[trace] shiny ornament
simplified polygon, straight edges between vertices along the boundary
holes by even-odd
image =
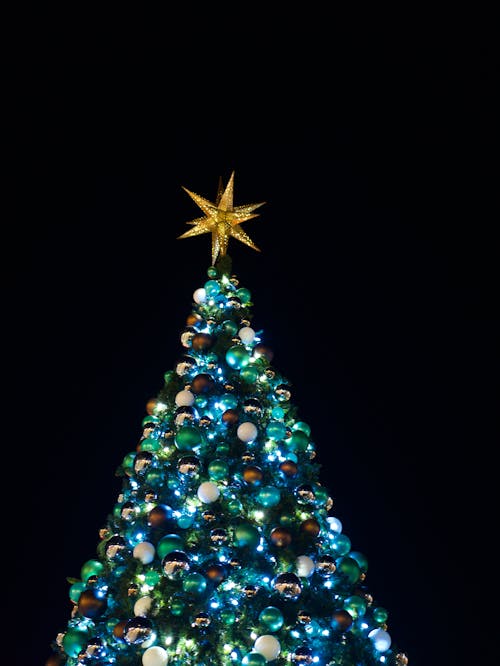
[[[259,485],[263,478],[263,473],[261,469],[256,466],[250,465],[245,467],[243,471],[243,478],[246,483],[253,485]]]
[[[356,561],[348,556],[343,556],[336,560],[337,570],[337,574],[342,578],[349,584],[355,584],[360,579],[361,573],[359,566]]]
[[[387,622],[388,618],[388,613],[386,609],[382,607],[378,607],[374,609],[373,608],[372,614],[373,620],[378,624],[384,624]]]
[[[251,451],[246,451],[245,450],[241,456],[241,460],[246,464],[254,463],[255,459],[255,454]]]
[[[92,660],[96,659],[96,660],[104,656],[105,652],[105,647],[103,642],[101,638],[97,637],[93,637],[88,640],[85,651],[86,656]]]
[[[180,473],[184,475],[192,477],[196,476],[199,472],[201,465],[201,460],[194,456],[184,456],[177,462],[177,468]]]
[[[133,597],[138,595],[139,591],[139,585],[136,583],[131,583],[129,585],[127,593],[129,597]]]
[[[224,580],[226,576],[226,571],[224,567],[220,564],[212,564],[207,567],[205,572],[205,576],[216,585],[220,584]]]
[[[314,538],[319,535],[321,530],[318,521],[315,519],[310,518],[303,521],[300,525],[300,530],[306,535]]]
[[[339,631],[344,632],[348,630],[351,626],[353,622],[353,618],[347,611],[343,610],[339,610],[333,614],[332,618],[330,623],[333,629]]]
[[[243,345],[239,344],[240,345],[234,345],[229,348],[226,353],[225,358],[229,366],[237,370],[240,370],[248,365],[250,361],[250,356],[247,350]]]
[[[199,417],[197,410],[191,406],[180,406],[175,410],[174,415],[174,422],[176,426],[183,426],[193,424]]]
[[[309,439],[305,433],[299,430],[295,431],[292,431],[289,437],[286,441],[286,444],[290,451],[297,451],[302,452],[306,451],[309,443]]]
[[[148,414],[149,415],[153,415],[156,407],[159,401],[155,398],[151,398],[146,404],[146,410]]]
[[[126,552],[127,546],[125,539],[119,535],[115,535],[106,542],[105,552],[107,558],[112,560]]]
[[[261,654],[257,652],[250,652],[244,656],[241,662],[243,666],[264,666],[267,662],[266,658]]]
[[[276,370],[273,368],[269,367],[265,369],[264,373],[266,377],[266,378],[270,380],[275,379],[276,375]]]
[[[282,402],[289,401],[291,397],[291,391],[290,387],[286,384],[282,383],[275,387],[275,395],[277,396],[278,400]]]
[[[201,484],[198,489],[197,492],[198,497],[202,503],[212,503],[218,500],[220,493],[219,489],[215,483],[207,481]]]
[[[260,538],[260,534],[257,528],[252,525],[248,523],[244,523],[237,526],[235,530],[235,545],[239,547],[244,547],[255,548],[259,544]]]
[[[77,657],[86,646],[89,636],[87,632],[76,629],[68,629],[62,640],[62,646],[66,654],[70,657]]]
[[[376,628],[368,633],[368,637],[373,643],[375,649],[379,652],[385,652],[390,649],[391,643],[391,638],[388,632],[380,628]]]
[[[202,517],[205,522],[209,523],[214,522],[217,518],[217,514],[212,510],[207,510],[202,513]]]
[[[281,651],[281,647],[279,641],[272,635],[264,635],[257,638],[254,644],[253,649],[257,652],[261,654],[265,657],[267,661],[271,661],[277,659]]]
[[[241,308],[242,303],[240,298],[236,295],[232,295],[226,300],[226,305],[228,308],[232,308],[238,310]]]
[[[259,621],[268,631],[275,632],[279,630],[283,626],[284,622],[284,618],[282,612],[277,608],[273,606],[267,606],[260,612],[259,617]]]
[[[317,560],[315,566],[317,572],[325,578],[329,577],[334,574],[336,570],[336,566],[334,557],[329,555],[320,555]]]
[[[237,569],[241,568],[241,561],[234,557],[230,559],[229,564],[233,569]]]
[[[149,542],[145,541],[137,544],[134,548],[133,553],[133,557],[139,560],[144,564],[150,564],[154,560],[155,554],[155,548],[153,544]]]
[[[200,327],[203,321],[202,317],[198,313],[192,312],[187,316],[186,321],[186,326]]]
[[[399,652],[401,653],[397,653],[395,658],[396,666],[408,666],[409,662],[409,660],[406,654]]]
[[[239,416],[238,412],[234,409],[228,409],[222,414],[221,419],[221,421],[228,426],[231,425],[235,425],[239,420]]]
[[[354,559],[355,559],[359,566],[362,573],[366,573],[368,569],[368,561],[365,555],[362,553],[358,551],[350,551],[349,556]]]
[[[263,486],[258,492],[256,496],[256,501],[263,506],[267,508],[272,507],[278,505],[281,499],[281,493],[279,489],[273,486]]]
[[[342,523],[338,518],[331,516],[327,518],[327,521],[329,525],[330,531],[341,534],[343,527]]]
[[[208,428],[212,423],[212,419],[207,415],[204,415],[200,417],[199,422],[199,426],[204,428]]]
[[[156,547],[156,551],[160,559],[162,559],[169,553],[175,550],[182,551],[183,541],[179,535],[172,533],[174,534],[168,534],[162,537],[158,542]]]
[[[169,507],[165,505],[159,504],[151,509],[148,514],[148,523],[151,527],[156,528],[160,528],[165,526],[169,521],[171,519],[172,511]]]
[[[292,478],[297,475],[298,471],[298,467],[296,463],[290,460],[287,460],[282,462],[279,466],[279,470],[284,476],[288,478]]]
[[[156,502],[158,498],[157,493],[152,489],[148,488],[144,490],[144,501],[147,503],[152,503]]]
[[[237,433],[237,437],[242,441],[246,443],[250,443],[254,441],[258,436],[258,432],[257,428],[254,423],[250,422],[243,422],[238,426]]]
[[[238,335],[241,340],[245,345],[249,345],[254,341],[256,333],[251,327],[245,326],[238,331]]]
[[[291,658],[293,664],[312,664],[314,661],[314,654],[312,649],[307,646],[298,646],[294,651]]]
[[[207,297],[206,290],[203,288],[197,288],[193,293],[193,298],[194,302],[198,304],[202,304],[205,303]]]
[[[250,365],[240,370],[240,378],[244,383],[245,381],[248,385],[252,385],[256,383],[259,377],[259,371],[253,366]]]
[[[176,363],[176,375],[183,376],[187,374],[196,367],[197,364],[195,359],[189,356],[184,356]]]
[[[282,573],[275,577],[272,583],[273,588],[285,599],[296,600],[302,592],[302,586],[299,577],[293,573]]]
[[[258,588],[254,585],[253,585],[248,584],[243,587],[243,593],[246,598],[250,599],[255,597],[258,591]]]
[[[351,546],[351,542],[349,538],[344,534],[336,534],[334,538],[330,541],[332,550],[335,552],[336,556],[343,556],[348,554],[350,550]]]
[[[297,615],[297,619],[299,623],[304,624],[310,624],[311,622],[311,613],[303,609],[302,609],[298,611]]]
[[[123,519],[127,521],[132,521],[138,511],[138,507],[131,501],[126,501],[122,506],[120,510],[120,514]]]
[[[178,579],[182,574],[190,570],[190,563],[188,555],[183,551],[174,550],[170,552],[163,558],[161,563],[164,573],[172,580]]]
[[[140,598],[135,602],[134,607],[134,615],[137,616],[145,617],[150,614],[153,606],[153,600],[150,596],[145,596]]]
[[[86,583],[89,578],[94,575],[99,576],[103,575],[105,570],[103,563],[98,560],[92,560],[87,561],[83,564],[81,569],[80,576],[83,582]]]
[[[123,620],[123,621],[118,622],[114,627],[112,632],[114,637],[119,639],[124,640],[124,634],[127,621]]]
[[[291,532],[287,529],[283,527],[277,527],[272,530],[270,536],[271,541],[275,546],[280,547],[287,547],[291,544],[292,540],[292,536]]]
[[[218,547],[224,545],[228,539],[228,535],[226,530],[221,528],[217,528],[210,531],[210,540],[212,544]]]
[[[281,421],[273,420],[268,423],[266,430],[266,436],[274,441],[279,441],[286,437],[286,427]]]
[[[209,350],[213,346],[214,342],[213,338],[210,334],[204,333],[196,333],[193,337],[191,341],[191,346],[193,350],[200,352],[205,352]]]
[[[354,620],[365,615],[367,607],[366,601],[361,597],[357,595],[352,595],[344,599],[344,610],[347,610]]]
[[[184,578],[183,583],[183,589],[186,594],[193,596],[199,596],[203,595],[207,587],[207,582],[203,575],[196,573],[190,573]]]
[[[86,583],[80,581],[72,584],[69,590],[69,596],[71,601],[75,604],[77,604],[81,594],[86,588]]]
[[[206,293],[208,297],[213,298],[219,294],[221,290],[221,286],[216,279],[211,279],[206,282],[204,286]]]
[[[191,391],[196,394],[204,394],[208,393],[212,391],[215,385],[213,378],[207,373],[201,373],[194,377],[191,383]]]
[[[136,454],[134,461],[133,470],[138,474],[143,474],[149,469],[152,464],[154,458],[153,454],[149,451],[141,451]]]
[[[78,601],[78,612],[85,617],[93,619],[97,618],[104,613],[107,607],[107,602],[104,596],[94,590],[88,589],[82,592]]]
[[[260,401],[256,398],[247,398],[243,403],[243,409],[245,413],[253,415],[257,417],[260,417],[262,413],[262,405]]]
[[[196,329],[192,326],[188,326],[188,327],[184,329],[180,336],[180,340],[183,347],[187,348],[191,347],[192,340],[196,333]]]
[[[200,612],[194,617],[193,621],[192,626],[200,629],[207,628],[211,623],[211,619],[209,614],[205,612]]]
[[[238,326],[235,321],[231,320],[233,319],[227,319],[229,320],[224,320],[222,323],[222,330],[228,335],[232,337],[235,336],[238,330]]]
[[[128,620],[125,625],[123,635],[123,639],[129,644],[139,645],[150,639],[153,633],[153,626],[151,621],[146,618],[137,616]]]
[[[274,353],[270,347],[262,343],[258,343],[253,350],[253,356],[256,358],[265,358],[270,364],[274,357]]]
[[[315,569],[315,563],[310,557],[303,555],[296,558],[295,563],[297,575],[302,578],[308,578],[314,573]]]
[[[184,451],[191,450],[199,445],[203,439],[201,433],[196,427],[189,425],[183,425],[175,435],[175,445],[179,450]]]
[[[218,459],[215,459],[209,463],[208,468],[208,473],[210,478],[216,481],[220,481],[228,477],[229,471],[229,467],[226,461]]]
[[[169,656],[166,650],[160,646],[151,646],[145,650],[142,656],[142,666],[167,666],[169,660]]]
[[[312,486],[308,484],[302,484],[296,488],[294,492],[295,495],[299,504],[310,504],[315,502],[316,496]]]

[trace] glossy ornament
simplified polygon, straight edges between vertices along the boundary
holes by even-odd
[[[279,642],[274,635],[267,634],[258,637],[254,644],[254,650],[259,653],[263,655],[267,661],[271,661],[277,659],[281,651],[281,647]]]
[[[245,482],[251,485],[259,485],[263,478],[263,474],[262,469],[256,466],[250,465],[245,467],[243,471],[243,478]]]
[[[207,582],[204,576],[201,574],[194,572],[195,573],[190,573],[184,578],[183,583],[183,589],[185,593],[191,596],[198,597],[204,594],[207,587]]]
[[[92,589],[87,589],[82,592],[78,601],[78,612],[85,617],[92,619],[98,618],[99,616],[103,614],[107,607],[107,602],[105,596]]]
[[[166,535],[160,539],[156,547],[156,551],[160,559],[162,559],[169,553],[175,550],[182,551],[183,541],[179,535],[173,533]]]
[[[336,560],[337,572],[347,583],[351,584],[355,584],[360,579],[361,573],[359,566],[356,561],[348,556],[344,556]]]
[[[149,596],[145,596],[138,598],[134,605],[134,615],[144,617],[148,616],[151,612],[153,605],[153,599]]]
[[[213,479],[216,481],[220,481],[228,477],[229,471],[229,467],[226,461],[219,459],[215,459],[209,463],[208,468],[208,473],[211,479]]]
[[[302,585],[297,575],[288,572],[286,573],[281,573],[275,577],[272,583],[273,588],[285,599],[296,600],[300,595],[302,591]]]
[[[268,631],[275,632],[279,630],[283,626],[284,622],[284,618],[282,612],[277,608],[273,606],[267,606],[260,612],[259,616],[259,620],[260,624],[264,626]]]
[[[189,373],[195,368],[197,364],[195,359],[189,356],[184,356],[176,363],[176,374],[180,376],[184,376]]]
[[[316,498],[316,496],[312,486],[308,484],[301,484],[295,489],[294,493],[296,497],[299,504],[313,504]]]
[[[241,547],[256,548],[260,540],[260,534],[257,528],[252,525],[248,523],[244,523],[237,526],[235,530],[235,546]]]
[[[321,530],[319,523],[316,519],[310,518],[303,521],[300,525],[300,529],[302,533],[310,537],[315,538],[319,535]]]
[[[113,560],[120,556],[125,554],[127,550],[127,545],[125,539],[119,535],[115,535],[106,542],[105,552],[108,559]]]
[[[220,564],[215,563],[208,566],[205,572],[206,578],[216,585],[220,584],[224,580],[226,576],[226,571],[224,567]]]
[[[337,534],[331,541],[331,549],[335,552],[336,556],[343,556],[348,554],[350,550],[351,546],[351,542],[349,538],[344,534]]]
[[[274,357],[274,353],[272,349],[267,345],[263,343],[258,343],[253,350],[253,356],[258,359],[259,358],[264,358],[267,362],[271,363]]]
[[[139,560],[144,564],[150,564],[154,560],[155,554],[155,548],[153,544],[149,542],[145,541],[137,544],[134,548],[133,553],[133,557]]]
[[[141,451],[136,454],[134,460],[133,469],[136,474],[143,474],[149,469],[153,462],[154,457],[152,451]]]
[[[216,528],[210,531],[210,540],[213,545],[219,547],[223,545],[227,542],[228,538],[228,534],[226,530],[222,528]]]
[[[325,578],[329,577],[335,573],[336,569],[335,558],[330,555],[322,555],[318,557],[315,565],[316,571]]]
[[[291,400],[291,390],[288,384],[282,383],[275,387],[275,394],[277,398],[280,402],[285,402]]]
[[[254,423],[250,422],[242,422],[238,427],[237,432],[237,436],[242,442],[249,443],[253,442],[257,438],[258,434],[258,430]]]
[[[178,471],[183,475],[192,477],[196,476],[199,472],[201,465],[201,461],[195,456],[184,456],[178,460],[177,467]]]
[[[175,435],[175,444],[177,448],[182,451],[186,451],[191,450],[200,444],[202,440],[201,432],[195,426],[185,425],[179,429]]]
[[[211,376],[207,373],[201,373],[194,377],[191,383],[191,391],[196,394],[205,394],[209,393],[214,389],[215,383]]]
[[[266,658],[261,654],[257,652],[250,652],[244,656],[241,662],[243,666],[264,666],[267,662]]]
[[[228,409],[222,414],[221,419],[221,421],[228,426],[231,425],[235,425],[239,420],[239,416],[238,412],[234,409]]]
[[[353,622],[353,618],[347,611],[343,610],[339,610],[333,614],[331,621],[331,625],[333,629],[338,631],[343,632],[347,631],[351,626]]]
[[[375,649],[379,652],[386,652],[390,647],[392,642],[389,633],[379,627],[369,632],[368,637],[373,643]]]
[[[270,539],[272,543],[276,546],[281,548],[290,546],[292,540],[292,536],[291,532],[287,529],[283,527],[277,527],[272,530],[270,535]]]
[[[263,486],[258,492],[256,496],[256,501],[263,506],[267,508],[272,507],[278,505],[281,499],[281,493],[279,489],[273,486]]]
[[[163,570],[167,577],[173,580],[176,580],[180,578],[182,574],[188,572],[190,569],[190,561],[188,555],[183,551],[174,550],[167,554],[162,560],[161,564]]]
[[[232,345],[227,351],[225,357],[228,364],[232,369],[240,370],[244,368],[248,365],[250,360],[250,356],[246,349],[244,345]]]
[[[202,503],[212,503],[218,500],[220,493],[218,486],[215,483],[206,481],[202,483],[199,487],[197,493],[198,497]]]
[[[165,527],[171,518],[172,511],[169,507],[165,505],[159,504],[151,509],[148,514],[148,523],[151,527],[156,528],[160,528]]]
[[[194,302],[198,304],[204,304],[207,298],[207,294],[205,288],[197,288],[193,293],[193,298]]]
[[[153,626],[151,621],[147,618],[137,616],[128,620],[124,627],[123,638],[127,644],[139,645],[150,639],[153,633]]]
[[[197,411],[194,407],[190,406],[180,406],[175,410],[174,415],[174,424],[179,427],[187,425],[192,425],[199,419],[199,415]]]
[[[169,656],[166,650],[160,646],[151,646],[145,650],[142,656],[142,666],[167,666],[169,660]]]
[[[243,405],[243,411],[247,414],[251,415],[258,418],[262,415],[262,405],[260,401],[256,398],[251,397],[244,400]]]
[[[238,331],[238,335],[241,340],[245,345],[249,345],[254,341],[256,333],[251,327],[245,326]]]
[[[314,573],[315,569],[315,563],[310,556],[302,555],[297,557],[295,563],[297,575],[302,578],[308,578]]]
[[[355,620],[365,615],[367,609],[367,605],[365,600],[359,596],[353,595],[344,599],[344,609],[348,611],[353,618]]]
[[[89,637],[88,633],[80,630],[71,628],[64,635],[62,642],[62,646],[66,654],[70,657],[77,657],[86,645]]]
[[[282,462],[279,466],[279,470],[285,477],[290,478],[295,477],[298,473],[298,466],[293,460],[287,460]]]
[[[213,346],[214,342],[213,338],[210,334],[198,332],[193,337],[191,341],[191,346],[194,351],[201,352],[205,352],[209,350]]]
[[[296,648],[292,654],[291,660],[293,664],[312,664],[314,661],[314,655],[313,650],[309,647],[304,645]]]
[[[85,584],[90,576],[100,576],[104,574],[105,569],[103,563],[98,560],[91,559],[85,562],[81,568],[80,577]]]
[[[205,612],[201,612],[194,616],[192,626],[201,629],[207,628],[211,623],[211,618],[209,614]]]
[[[77,604],[81,594],[86,588],[86,583],[80,581],[72,584],[69,590],[69,595],[70,599],[73,603]]]

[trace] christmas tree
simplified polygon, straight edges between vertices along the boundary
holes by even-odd
[[[182,352],[174,368],[166,372],[163,390],[148,403],[137,448],[126,454],[116,473],[123,478],[121,492],[100,536],[95,557],[83,563],[79,579],[68,579],[73,611],[64,631],[57,636],[47,665],[109,664],[155,666],[170,664],[201,666],[312,664],[335,666],[406,665],[409,659],[391,644],[387,611],[374,600],[366,587],[367,557],[353,548],[340,520],[331,514],[333,503],[327,488],[321,482],[312,427],[300,419],[288,379],[272,364],[273,352],[252,325],[252,295],[233,273],[227,250],[231,236],[258,251],[240,224],[258,215],[254,212],[261,204],[233,206],[234,172],[224,188],[220,182],[215,203],[186,190],[203,213],[180,238],[212,233],[212,262],[203,285],[194,291],[192,308],[180,337]]]

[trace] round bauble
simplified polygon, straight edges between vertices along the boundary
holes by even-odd
[[[135,455],[133,467],[135,474],[144,474],[146,470],[148,470],[152,464],[154,459],[154,454],[150,451],[140,451]]]
[[[190,573],[184,578],[183,583],[183,589],[186,594],[193,596],[199,596],[203,595],[207,587],[207,582],[205,578],[202,574],[196,573]]]
[[[114,535],[106,542],[105,551],[107,559],[113,560],[120,556],[124,555],[127,549],[127,545],[125,540],[122,536],[118,535]]]
[[[406,654],[399,652],[401,653],[397,653],[395,658],[396,666],[408,666],[409,662],[409,660]]]
[[[351,626],[353,622],[353,618],[347,611],[343,610],[339,610],[333,614],[331,621],[331,625],[333,629],[339,631],[344,632],[348,630]]]
[[[230,408],[225,411],[221,416],[221,420],[226,426],[235,425],[239,420],[239,416],[238,412],[234,409]]]
[[[263,486],[258,492],[256,497],[256,501],[260,504],[265,507],[272,507],[277,505],[280,501],[281,497],[281,493],[279,489],[273,486]]]
[[[151,646],[145,650],[142,656],[142,662],[143,666],[165,666],[168,664],[169,658],[168,654],[165,649],[160,646]]]
[[[161,528],[165,527],[169,520],[171,519],[172,511],[167,505],[159,504],[151,509],[148,514],[148,523],[151,527],[156,528]]]
[[[287,572],[278,575],[273,579],[272,584],[273,588],[285,599],[296,600],[302,592],[302,586],[300,580],[296,574]]]
[[[190,563],[188,555],[183,551],[174,550],[170,552],[163,558],[161,563],[164,573],[172,580],[178,579],[184,573],[190,571]]]
[[[245,598],[249,599],[254,598],[257,594],[258,590],[257,586],[249,584],[248,584],[244,586],[242,590],[245,597]]]
[[[198,428],[192,425],[182,425],[175,435],[175,446],[181,451],[188,451],[194,448],[200,444],[202,440],[202,436]],[[182,409],[193,409],[191,408],[179,408]]]
[[[123,620],[123,621],[118,622],[114,627],[112,632],[114,637],[120,639],[120,640],[124,640],[124,634],[127,621]]]
[[[184,475],[192,477],[198,475],[201,465],[201,461],[195,456],[184,456],[180,458],[177,464],[177,468],[180,473]]]
[[[94,590],[88,589],[82,592],[78,601],[78,612],[85,617],[93,619],[97,618],[104,613],[107,607],[107,602],[105,597]]]
[[[206,333],[196,333],[193,337],[191,341],[191,346],[193,350],[200,352],[208,351],[213,345],[214,341],[212,336]]]
[[[209,614],[205,612],[199,612],[193,619],[192,626],[200,629],[207,628],[211,623],[211,618]]]
[[[145,596],[138,599],[137,600],[134,605],[134,615],[144,617],[148,616],[151,612],[153,605],[153,600],[150,596]]]
[[[269,631],[274,632],[280,630],[284,623],[284,618],[282,612],[277,608],[273,606],[267,606],[260,612],[259,617],[259,622]]]
[[[309,557],[304,555],[300,555],[302,556],[297,557],[295,563],[298,576],[307,578],[311,576],[314,572],[315,568],[315,564],[313,560]]]
[[[212,503],[218,500],[220,493],[219,489],[215,483],[206,481],[202,483],[199,487],[197,491],[198,497],[202,503]]]
[[[271,531],[270,535],[270,539],[273,544],[274,545],[281,548],[286,548],[291,544],[292,540],[292,536],[291,532],[287,529],[283,527],[276,527]]]
[[[217,547],[224,545],[228,539],[228,534],[226,530],[222,528],[217,528],[210,531],[210,540],[213,545]]]
[[[291,390],[289,385],[283,383],[276,386],[274,391],[277,398],[281,402],[289,401],[291,398]]]
[[[257,652],[261,654],[265,657],[267,661],[271,661],[277,659],[281,651],[281,647],[279,642],[274,636],[270,635],[262,635],[256,639],[253,649]]]
[[[150,639],[153,633],[153,626],[151,621],[147,618],[136,616],[136,617],[129,619],[126,623],[124,627],[123,639],[129,644],[139,645]]]
[[[207,373],[201,373],[194,377],[191,383],[191,391],[196,394],[204,394],[208,393],[214,389],[215,383],[211,376]]]
[[[176,534],[172,533],[173,534],[168,534],[162,537],[157,544],[156,549],[159,558],[162,559],[169,553],[175,550],[181,551],[183,542],[180,536]]]
[[[205,572],[206,578],[216,585],[220,584],[226,576],[226,571],[224,567],[220,564],[215,563],[208,566]]]
[[[75,629],[68,629],[62,640],[62,646],[66,654],[70,657],[77,657],[86,646],[89,636],[87,632]]]
[[[237,433],[237,438],[246,443],[251,443],[257,438],[258,434],[258,430],[254,423],[250,422],[243,422],[238,426]]]
[[[210,462],[208,466],[208,473],[211,479],[213,479],[216,481],[220,481],[228,477],[229,472],[229,468],[228,463],[224,460],[219,459],[215,459]]]
[[[186,406],[178,406],[174,413],[174,424],[179,427],[187,425],[191,425],[195,423],[198,419],[199,415],[196,409],[192,406]]]
[[[263,474],[262,469],[256,466],[250,465],[245,467],[243,471],[243,478],[246,483],[253,485],[259,485],[263,478]]]
[[[187,374],[196,367],[197,364],[195,358],[188,356],[184,356],[176,363],[176,375],[183,376]]]
[[[325,577],[329,577],[335,573],[336,567],[335,560],[333,556],[327,555],[320,555],[317,560],[315,566],[317,572],[321,575]]]
[[[262,416],[262,405],[260,401],[256,398],[249,398],[243,401],[243,409],[245,413],[258,417]]]
[[[312,664],[314,660],[314,654],[312,649],[307,646],[298,646],[292,654],[292,663],[297,664]]]
[[[239,370],[246,367],[249,363],[250,360],[250,356],[243,344],[231,346],[227,351],[225,357],[227,362],[229,366],[235,369]]]
[[[197,288],[193,293],[193,299],[195,303],[200,304],[204,303],[206,301],[207,293],[206,295],[206,290],[203,288]]]
[[[149,542],[145,541],[137,544],[134,548],[133,553],[133,557],[139,560],[144,564],[150,564],[154,560],[155,554],[155,549],[154,545]]]
[[[209,510],[206,510],[202,513],[202,517],[205,522],[208,523],[214,522],[217,518],[217,514],[211,509],[207,509]]]
[[[182,332],[180,338],[181,343],[183,347],[187,348],[191,347],[191,343],[193,338],[196,333],[196,329],[192,326],[187,326]]]
[[[279,470],[284,476],[288,478],[292,478],[296,476],[298,472],[298,468],[297,464],[293,461],[289,460],[284,460],[279,466]]]
[[[265,359],[270,363],[271,363],[274,357],[274,353],[272,349],[268,346],[262,343],[258,343],[253,349],[253,355],[255,358],[259,358],[263,357]]]
[[[241,662],[243,666],[264,666],[267,662],[266,658],[261,654],[257,652],[251,652],[244,656]]]
[[[391,644],[391,638],[388,632],[380,628],[376,628],[369,632],[368,636],[372,641],[375,649],[380,652],[386,652],[390,648]]]
[[[245,345],[249,345],[254,341],[256,333],[252,328],[248,326],[244,326],[238,331],[238,335],[241,340]]]
[[[299,623],[304,624],[310,624],[311,622],[311,613],[304,609],[302,609],[298,611],[297,615],[297,619]]]
[[[361,571],[357,562],[352,558],[348,556],[344,556],[339,558],[336,560],[337,572],[340,576],[345,581],[350,584],[355,584],[359,580],[361,575]]]
[[[260,538],[260,534],[257,528],[252,525],[248,523],[244,523],[237,526],[235,530],[235,538],[236,546],[240,547],[244,547],[255,548],[259,544]]]

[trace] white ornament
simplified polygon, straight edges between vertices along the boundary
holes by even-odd
[[[255,332],[251,327],[244,327],[239,330],[238,335],[244,344],[250,344],[254,341],[256,333]]]
[[[343,526],[341,522],[338,518],[334,517],[329,517],[328,516],[327,521],[329,523],[330,531],[340,534],[342,531]]]
[[[149,542],[145,541],[137,544],[134,548],[133,553],[133,557],[140,560],[144,564],[148,564],[152,562],[154,558],[155,554],[155,549],[154,545]]]
[[[219,489],[215,483],[211,482],[203,482],[199,487],[197,493],[199,498],[201,502],[206,503],[210,503],[214,502],[219,498],[220,494]]]
[[[300,577],[310,577],[313,573],[315,569],[315,564],[313,560],[307,556],[303,555],[296,558],[296,562],[297,574]]]
[[[143,654],[142,658],[142,662],[143,666],[166,666],[169,660],[169,656],[165,649],[159,646],[154,646],[148,648]]]
[[[198,304],[203,304],[206,300],[206,292],[204,288],[199,288],[194,291],[193,296],[194,301]]]
[[[135,602],[134,607],[134,615],[137,616],[146,617],[150,613],[152,606],[153,602],[152,598],[148,596],[145,596],[140,598]]]
[[[271,661],[277,658],[280,653],[281,649],[279,641],[272,635],[263,635],[256,639],[253,649],[265,657],[267,661]]]
[[[246,443],[250,443],[254,441],[258,435],[258,431],[256,426],[251,422],[245,422],[241,423],[237,430],[237,435],[240,440]]]
[[[190,406],[194,403],[195,399],[194,395],[191,391],[187,390],[182,390],[176,394],[175,399],[175,404],[178,406]]]
[[[390,648],[391,642],[391,638],[389,633],[380,628],[378,628],[369,632],[368,636],[373,642],[375,649],[380,652],[385,652]]]

